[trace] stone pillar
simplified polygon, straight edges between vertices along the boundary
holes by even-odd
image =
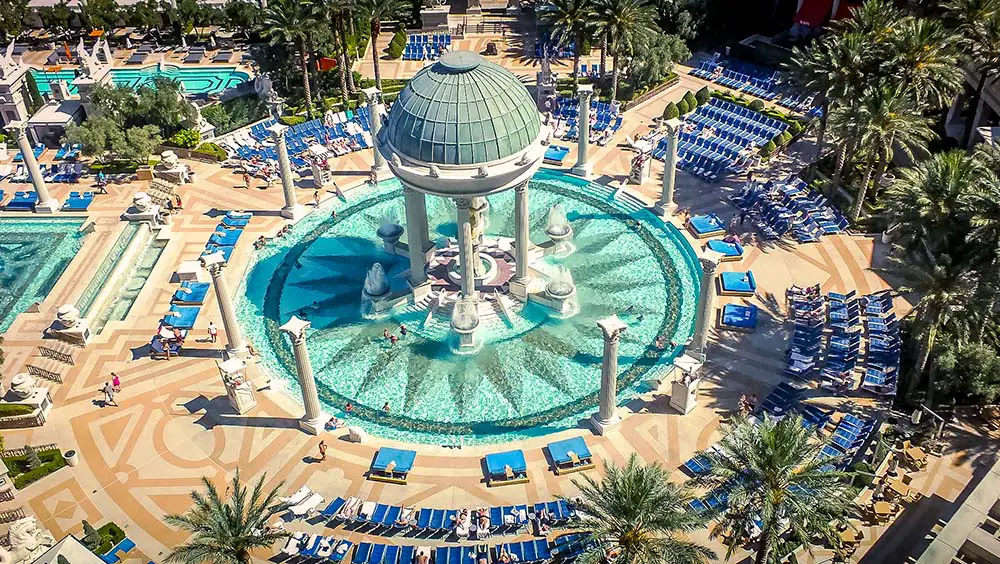
[[[294,181],[285,138],[287,127],[281,124],[275,124],[269,128],[277,149],[281,183],[285,201],[285,205],[281,212],[282,217],[290,219],[294,219],[301,214],[301,209],[297,202],[295,191]]]
[[[426,262],[424,226],[426,222],[424,200],[424,194],[407,186],[403,187],[404,194],[406,225],[406,230],[408,234],[408,254],[410,265],[409,283],[414,292],[414,297],[418,300],[425,296],[430,290],[426,272]]]
[[[473,256],[473,244],[471,230],[471,201],[467,198],[456,198],[458,234],[460,256],[459,256],[462,285],[462,295],[466,298],[473,298],[475,293],[475,275],[472,261],[477,259]]]
[[[591,175],[592,164],[588,162],[589,131],[590,127],[589,120],[590,102],[593,92],[593,85],[578,85],[579,106],[578,115],[578,157],[576,165],[571,170],[572,174],[587,178]]]
[[[529,231],[530,224],[529,213],[529,205],[528,182],[524,183],[515,187],[515,275],[510,284],[511,292],[514,296],[523,299],[527,299],[527,286],[529,282],[529,252],[531,245]]]
[[[305,414],[299,421],[299,428],[311,434],[316,435],[323,432],[330,416],[322,411],[319,400],[313,372],[306,343],[305,332],[312,324],[293,315],[288,322],[281,326],[280,330],[288,334],[291,338],[296,365],[297,376],[301,391],[305,410]]]
[[[689,348],[693,356],[700,356],[703,360],[707,341],[708,331],[714,310],[715,284],[714,280],[719,261],[716,252],[709,255],[703,256],[700,260],[704,272],[702,277],[700,291],[700,305],[696,321],[695,331]]]
[[[237,320],[228,286],[223,275],[223,270],[226,263],[222,252],[218,251],[201,257],[202,266],[210,272],[227,339],[227,354],[238,357],[246,357],[248,353],[246,343]]]
[[[671,119],[666,121],[667,143],[661,191],[659,201],[654,207],[654,212],[662,216],[671,216],[675,208],[674,197],[676,171],[676,166],[678,154],[678,136],[683,122],[678,119]]]
[[[386,163],[384,158],[379,150],[378,137],[381,127],[381,104],[380,91],[376,86],[362,90],[366,98],[370,114],[370,133],[373,139],[374,157],[373,168],[381,174],[386,168]]]
[[[9,123],[8,128],[16,138],[18,146],[23,156],[23,160],[28,171],[30,180],[37,195],[38,199],[35,209],[35,213],[56,213],[61,207],[61,203],[50,195],[37,161],[33,153],[33,147],[27,135],[27,123],[18,121]]]
[[[604,339],[604,344],[601,374],[601,385],[599,397],[599,410],[591,419],[591,424],[596,433],[603,435],[611,427],[620,422],[620,417],[616,414],[617,400],[618,343],[620,337],[627,327],[616,315],[598,321],[597,325],[602,331]]]

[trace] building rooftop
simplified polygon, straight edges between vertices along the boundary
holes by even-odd
[[[55,124],[64,125],[69,123],[80,110],[82,106],[81,102],[77,100],[64,100],[57,103],[51,102],[45,105],[28,120],[29,125],[46,124]]]
[[[450,165],[472,165],[489,163],[514,155],[528,147],[538,136],[542,122],[535,104],[525,87],[513,73],[468,50],[445,53],[438,61],[418,72],[401,92],[390,113],[383,137],[400,156],[427,163]]]

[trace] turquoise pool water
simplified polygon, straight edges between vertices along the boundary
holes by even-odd
[[[564,205],[575,233],[576,253],[558,261],[570,269],[577,285],[581,313],[564,321],[550,317],[545,309],[529,302],[509,324],[495,323],[478,334],[487,344],[475,355],[455,355],[450,351],[448,320],[435,318],[424,327],[425,311],[401,305],[387,321],[369,321],[360,316],[361,289],[368,267],[379,261],[395,287],[405,284],[399,275],[409,267],[405,258],[386,254],[375,234],[381,215],[391,210],[402,218],[402,192],[397,180],[382,183],[377,190],[352,193],[348,203],[336,202],[337,221],[331,220],[329,206],[299,222],[293,233],[259,253],[243,284],[237,309],[241,322],[270,370],[288,380],[291,394],[298,394],[290,345],[277,327],[293,315],[306,315],[312,324],[307,340],[322,402],[340,418],[346,400],[355,404],[353,419],[373,433],[389,438],[430,443],[491,443],[573,427],[597,405],[603,339],[595,321],[617,312],[629,326],[620,343],[620,401],[636,394],[642,382],[679,351],[659,349],[654,343],[659,335],[682,342],[692,333],[697,299],[699,270],[694,253],[681,234],[638,205],[614,200],[606,188],[545,169],[537,174],[530,185],[531,237],[542,243],[548,210],[557,202]],[[513,190],[490,197],[488,235],[513,236]],[[431,238],[456,237],[454,205],[443,199],[427,197]],[[395,330],[404,322],[411,331],[393,348],[382,337],[383,329]],[[393,407],[389,416],[379,410],[386,401]]]
[[[84,222],[84,218],[48,219],[37,219],[5,218],[0,220],[0,332],[5,332],[13,322],[17,315],[23,312],[34,302],[43,300],[81,247],[84,235],[79,231]]]
[[[249,80],[249,75],[232,67],[180,67],[172,65],[154,65],[141,68],[117,68],[111,70],[112,81],[117,85],[129,86],[135,89],[151,83],[154,77],[163,76],[180,81],[184,86],[186,92],[194,94],[202,94],[217,93],[239,85]],[[51,92],[51,83],[60,80],[67,81],[70,94],[77,94],[76,88],[70,84],[76,75],[75,70],[63,70],[54,72],[31,71],[41,94]]]

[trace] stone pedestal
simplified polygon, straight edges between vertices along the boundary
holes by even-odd
[[[89,324],[86,319],[80,317],[80,313],[78,309],[71,304],[66,304],[57,309],[57,316],[49,328],[49,333],[61,340],[69,342],[76,345],[86,346],[90,337]]]
[[[616,412],[617,398],[618,343],[621,335],[627,327],[615,314],[596,323],[602,331],[604,338],[604,345],[601,376],[601,385],[599,399],[599,410],[591,418],[590,423],[596,434],[603,435],[622,421]]]
[[[311,434],[317,435],[325,430],[326,423],[330,420],[331,416],[322,411],[306,343],[305,332],[312,324],[293,315],[290,320],[280,327],[281,331],[289,335],[291,339],[296,363],[297,375],[303,399],[305,414],[299,421],[299,428]]]
[[[529,252],[531,248],[530,233],[529,202],[529,195],[527,182],[515,187],[515,274],[510,284],[510,292],[519,299],[527,300],[527,288],[529,281]]]
[[[217,361],[217,365],[227,391],[227,396],[231,407],[241,416],[257,406],[253,385],[246,373],[246,364],[244,360],[235,357],[224,361]]]
[[[590,100],[593,94],[593,85],[579,85],[577,91],[579,99],[578,122],[578,157],[577,162],[571,170],[572,174],[586,178],[590,177],[592,169],[592,163],[589,162],[588,155],[590,124],[589,116],[590,114]]]
[[[700,378],[695,378],[689,381],[685,379],[674,381],[671,385],[670,406],[682,414],[685,415],[693,411],[697,404],[697,397],[701,380]]]

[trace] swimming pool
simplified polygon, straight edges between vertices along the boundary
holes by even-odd
[[[134,89],[150,84],[155,77],[163,76],[182,82],[187,93],[198,94],[217,93],[240,85],[250,79],[249,75],[232,67],[180,67],[173,65],[153,65],[141,68],[118,68],[110,70],[113,83],[122,86],[129,86]],[[45,94],[51,92],[51,83],[60,80],[66,81],[70,94],[76,94],[77,90],[71,83],[76,76],[76,70],[64,70],[49,72],[31,70],[40,93]]]
[[[84,235],[80,231],[84,218],[51,219],[13,218],[0,219],[0,332],[6,331],[17,316],[35,302],[43,300],[81,247]]]
[[[700,272],[694,252],[680,233],[637,204],[615,200],[608,188],[545,169],[530,184],[531,235],[536,242],[544,241],[547,212],[558,202],[567,208],[577,252],[557,261],[573,272],[581,311],[569,320],[552,318],[543,307],[529,302],[507,322],[482,327],[483,348],[474,355],[453,355],[449,346],[449,322],[435,318],[425,324],[426,312],[409,306],[396,307],[387,321],[369,321],[360,315],[361,290],[368,268],[378,261],[396,286],[408,265],[405,258],[385,253],[375,233],[381,216],[390,210],[402,217],[402,190],[396,179],[382,183],[377,190],[351,193],[348,203],[336,202],[337,220],[331,220],[329,206],[297,223],[294,232],[263,250],[248,272],[238,302],[238,316],[268,369],[289,381],[292,395],[298,393],[290,344],[277,328],[293,315],[307,316],[313,325],[306,336],[322,402],[340,418],[346,400],[355,404],[352,418],[369,431],[387,438],[429,443],[491,443],[573,427],[596,408],[603,338],[595,322],[616,312],[630,326],[620,341],[619,400],[635,395],[652,370],[669,362],[679,350],[655,346],[658,337],[683,343],[693,331]],[[488,235],[513,236],[513,190],[491,196]],[[427,197],[431,238],[456,237],[455,210],[450,200]],[[411,331],[394,347],[381,338],[384,328],[394,329],[404,322]],[[393,408],[388,416],[379,408],[387,401]]]

